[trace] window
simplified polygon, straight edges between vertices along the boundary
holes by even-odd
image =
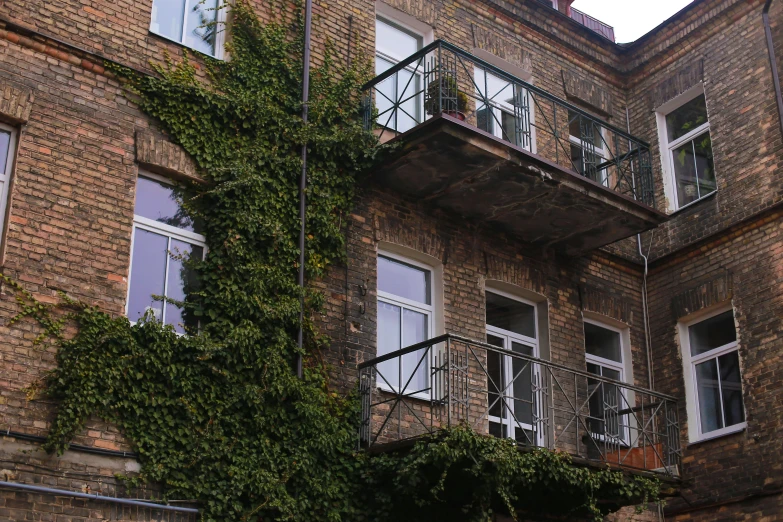
[[[681,327],[681,338],[683,342],[683,359],[686,375],[686,384],[690,381],[688,400],[691,436],[692,441],[718,436],[745,428],[745,415],[742,394],[738,345],[733,310],[724,310]]]
[[[153,0],[150,31],[158,35],[210,56],[218,57],[222,56],[222,33],[219,29],[219,24],[222,20],[221,0]]]
[[[603,164],[609,155],[603,127],[595,121],[572,110],[568,110],[568,115],[570,150],[572,166],[581,175],[600,183],[605,186],[609,186],[608,171]]]
[[[423,80],[423,66],[417,67],[413,66],[402,69],[376,86],[376,107],[378,111],[378,125],[400,132],[405,132],[422,122],[423,104],[422,84]],[[387,19],[379,17],[376,20],[376,74],[379,75],[415,53],[423,47],[423,37]]]
[[[478,128],[520,147],[530,150],[532,145],[530,112],[531,106],[528,92],[518,85],[503,79],[480,68],[476,68],[474,75],[478,95],[476,112]]]
[[[539,382],[537,365],[529,360],[515,357],[487,350],[487,368],[488,380],[487,400],[489,412],[489,434],[498,437],[511,438],[522,444],[538,445],[541,434],[537,427],[539,401],[532,385]],[[531,357],[538,357],[537,313],[535,304],[489,289],[486,293],[486,319],[487,343],[507,351]]]
[[[717,185],[713,160],[709,121],[703,88],[700,84],[697,89],[689,91],[663,107],[657,114],[664,171],[670,186],[667,194],[674,203],[676,208],[681,208],[716,191]]]
[[[422,264],[391,254],[378,255],[377,282],[378,287],[377,336],[378,357],[429,339],[433,327],[432,270]],[[428,394],[430,363],[425,356],[429,352],[423,349],[382,363],[378,365],[378,385],[383,388],[408,394]]]
[[[5,219],[10,182],[11,175],[14,163],[14,158],[16,146],[16,131],[11,127],[0,123],[0,234],[4,231]]]
[[[588,425],[592,435],[601,438],[606,438],[613,442],[621,442],[626,443],[630,440],[627,420],[626,416],[621,416],[617,413],[629,407],[629,399],[620,387],[594,379],[588,379],[589,413]],[[592,374],[617,381],[625,382],[625,374],[623,336],[620,330],[596,322],[585,320],[584,325],[587,371]]]
[[[197,327],[197,320],[183,312],[183,308],[174,302],[184,302],[189,293],[196,289],[198,283],[193,272],[188,269],[184,261],[189,257],[203,258],[205,251],[205,238],[200,233],[199,223],[188,217],[178,203],[172,185],[163,178],[146,174],[138,177],[133,231],[131,264],[127,308],[127,315],[132,322],[138,321],[150,309],[157,320],[173,326],[178,333],[185,333],[185,327]]]

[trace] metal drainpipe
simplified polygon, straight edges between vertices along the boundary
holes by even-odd
[[[300,288],[300,299],[299,326],[297,340],[298,351],[296,361],[296,375],[301,379],[303,375],[302,360],[305,295],[305,241],[306,207],[307,165],[307,141],[302,146],[302,168],[299,186],[299,198],[300,224],[299,247],[300,251],[299,262],[298,284]],[[311,26],[312,12],[312,0],[305,0],[305,24],[303,66],[302,109],[303,126],[307,126],[308,118],[310,67]]]
[[[781,85],[774,48],[769,18],[769,11],[773,0],[767,0],[762,11],[762,17],[766,38],[770,63],[773,79],[773,85],[775,90],[781,133],[783,136],[783,96],[781,93]]]
[[[199,510],[196,508],[178,507],[137,500],[114,497],[57,489],[34,485],[4,481],[0,481],[0,488],[5,488],[29,491],[36,493],[41,493],[87,499],[97,501],[108,502],[165,511],[198,514]]]
[[[652,390],[654,385],[652,366],[652,360],[649,333],[649,327],[647,303],[647,286],[648,264],[648,257],[642,253],[642,249],[641,234],[637,234],[637,241],[639,254],[644,259],[644,271],[642,291],[643,316],[647,364],[648,382],[648,389]],[[631,133],[629,112],[627,102],[625,107],[626,117],[626,121],[627,131],[630,136]],[[629,151],[632,146],[629,139]],[[634,185],[635,188],[635,180]]]

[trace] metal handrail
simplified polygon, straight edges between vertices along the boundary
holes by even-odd
[[[677,399],[672,396],[585,371],[454,334],[447,333],[372,359],[359,364],[359,393],[361,401],[360,447],[412,439],[422,435],[434,435],[441,429],[458,425],[467,425],[482,432],[489,431],[514,438],[519,444],[565,451],[587,459],[627,468],[658,473],[673,477],[679,476],[682,457]],[[500,369],[490,370],[490,352],[501,356]],[[398,364],[384,364],[398,359]]]
[[[568,109],[609,130],[626,139],[629,139],[649,149],[650,143],[630,134],[626,131],[607,122],[599,119],[575,105],[507,72],[484,60],[447,41],[439,39],[426,46],[367,82],[361,87],[361,91],[367,91],[395,74],[404,70],[436,49],[445,49],[465,58],[478,65],[492,74],[515,84],[521,85],[527,90],[537,94]]]
[[[634,391],[651,395],[664,400],[676,402],[677,398],[673,396],[640,387],[621,381],[611,379],[593,374],[586,371],[527,355],[514,352],[490,344],[454,334],[447,333],[409,346],[393,352],[363,362],[358,365],[359,370],[375,366],[383,362],[397,358],[450,340],[470,344],[502,355],[527,361],[537,365],[544,366],[566,371],[580,376],[618,386]]]

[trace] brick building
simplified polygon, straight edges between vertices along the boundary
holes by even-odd
[[[783,132],[762,11],[769,9],[769,39],[783,67],[783,3],[758,0],[697,0],[636,42],[616,45],[611,28],[558,0],[359,0],[337,2],[315,1],[314,59],[319,60],[328,37],[343,60],[362,51],[375,58],[378,76],[366,90],[377,112],[374,132],[406,145],[362,183],[347,230],[348,261],[318,283],[330,297],[320,326],[331,338],[332,381],[347,391],[359,384],[365,395],[363,443],[382,445],[465,420],[484,433],[515,438],[523,445],[564,449],[586,465],[608,465],[660,477],[677,492],[661,512],[643,515],[651,520],[783,520],[783,337]],[[170,183],[198,175],[189,158],[125,97],[118,81],[103,68],[107,60],[150,73],[150,63],[189,48],[221,58],[224,34],[202,35],[186,0],[0,0],[0,214],[2,270],[44,302],[57,302],[57,290],[133,320],[148,307],[148,295],[169,282],[151,277],[156,266],[166,273],[170,245],[200,253],[204,239],[195,229],[162,225],[155,217],[171,211]],[[38,332],[32,322],[6,323],[19,310],[10,293],[0,298],[0,428],[1,520],[188,519],[193,514],[15,489],[7,483],[33,484],[118,497],[127,496],[113,475],[138,469],[131,447],[115,427],[93,420],[62,458],[48,456],[38,448],[51,420],[52,404],[27,400],[24,389],[54,365],[54,353],[32,346]],[[159,318],[176,327],[181,320],[176,307],[160,307]],[[391,352],[418,343],[418,350],[400,355]],[[267,3],[251,0],[263,17]]]

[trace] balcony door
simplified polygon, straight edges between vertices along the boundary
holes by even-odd
[[[474,75],[477,93],[476,108],[476,124],[478,128],[506,141],[532,152],[531,116],[530,97],[526,89],[480,68],[476,68]]]
[[[401,69],[376,86],[375,102],[378,113],[378,125],[401,133],[411,129],[423,121],[423,59],[418,69],[415,64]],[[417,52],[423,47],[423,37],[389,19],[378,17],[376,21],[376,75],[381,74]]]
[[[511,438],[522,444],[540,446],[541,431],[537,425],[540,400],[537,386],[540,382],[539,366],[528,360],[512,357],[511,353],[534,357],[538,357],[537,312],[534,304],[505,294],[488,290],[486,294],[487,314],[487,343],[503,351],[487,351],[487,397],[489,425],[489,433],[495,437]]]
[[[378,356],[382,356],[424,341],[428,339],[432,330],[432,272],[430,268],[411,260],[387,252],[378,256],[377,275],[378,286],[377,299],[377,330]],[[429,374],[431,365],[426,348],[378,364],[378,386],[389,391],[422,397],[429,393]]]

